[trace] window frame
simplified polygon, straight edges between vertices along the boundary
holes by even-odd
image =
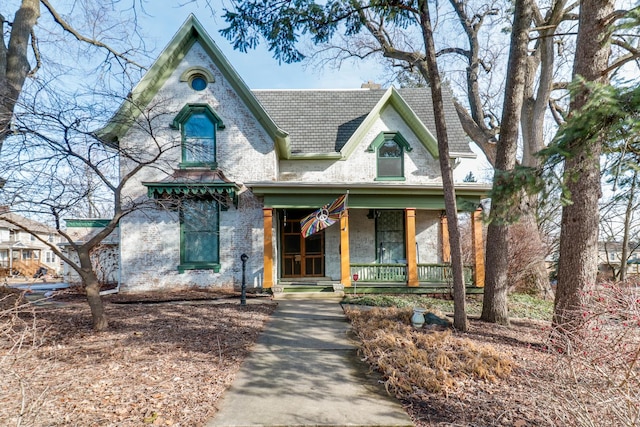
[[[375,221],[374,225],[375,239],[375,252],[376,263],[381,264],[385,264],[384,255],[381,255],[380,250],[381,241],[380,240],[380,234],[386,232],[400,233],[402,236],[402,254],[403,258],[395,258],[395,260],[404,260],[406,265],[406,218],[403,210],[397,209],[381,209],[375,211],[374,217]],[[386,214],[389,214],[394,213],[401,216],[402,222],[401,230],[381,230],[380,225],[381,217]],[[399,263],[390,263],[394,265]]]
[[[213,272],[218,273],[221,267],[220,258],[220,212],[221,204],[217,200],[210,198],[191,197],[183,199],[179,205],[180,235],[180,263],[178,267],[178,272],[183,273],[188,270],[213,270]],[[195,232],[204,232],[213,233],[217,236],[213,256],[209,259],[205,261],[194,261],[186,259],[187,251],[187,225],[185,214],[185,209],[187,203],[207,203],[215,205],[215,228],[211,229],[194,231]]]
[[[405,152],[411,152],[412,148],[407,141],[401,134],[400,132],[392,131],[383,131],[374,139],[367,149],[368,152],[376,152],[376,176],[375,181],[405,181],[404,170]],[[380,158],[379,150],[389,141],[393,141],[400,149],[401,153],[399,157],[397,157],[400,164],[400,175],[380,175]]]
[[[213,169],[217,169],[217,131],[226,128],[220,116],[207,104],[186,104],[174,119],[171,125],[171,128],[180,130],[181,146],[181,157],[179,165],[180,170],[194,167],[206,167]],[[186,161],[187,148],[186,144],[185,125],[194,114],[204,114],[211,121],[213,128],[213,135],[211,136],[213,147],[212,152],[214,157],[208,161]]]

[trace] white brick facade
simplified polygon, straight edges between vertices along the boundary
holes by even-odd
[[[132,100],[141,100],[142,112],[133,125],[117,125],[104,134],[117,140],[123,150],[133,150],[144,158],[160,157],[136,174],[125,186],[123,203],[146,205],[120,221],[121,291],[143,291],[194,286],[203,287],[238,287],[242,279],[241,254],[249,255],[246,267],[248,287],[277,283],[282,276],[283,215],[286,209],[296,210],[297,216],[310,211],[355,187],[359,188],[360,206],[349,206],[349,255],[351,264],[377,263],[376,221],[371,218],[371,210],[416,208],[415,234],[418,263],[437,263],[443,261],[440,222],[442,194],[439,163],[426,147],[433,151],[433,138],[423,121],[394,88],[379,94],[367,93],[370,115],[359,111],[350,119],[342,117],[342,110],[332,116],[350,126],[351,142],[321,152],[303,151],[305,145],[312,148],[342,144],[337,137],[322,138],[316,133],[305,142],[306,134],[299,129],[293,144],[286,129],[280,129],[267,110],[245,85],[192,17],[178,32],[159,60],[134,90]],[[208,269],[181,268],[181,223],[179,210],[171,198],[158,202],[149,197],[148,190],[195,171],[188,165],[182,170],[181,130],[171,124],[187,104],[210,107],[225,127],[215,130],[216,164],[224,176],[217,183],[233,184],[237,200],[219,212],[219,263]],[[382,132],[397,132],[408,145],[403,152],[403,179],[378,178],[378,154],[368,148]],[[343,277],[340,226],[334,225],[324,231],[324,280],[339,282]],[[273,215],[273,274],[265,278],[264,207]],[[201,70],[210,81],[204,91],[193,90],[185,77],[191,70]],[[322,112],[290,111],[288,118],[317,116],[304,130],[314,126]],[[124,176],[136,165],[122,156],[120,173]],[[278,107],[278,93],[263,94],[262,103],[270,97],[271,106]],[[199,168],[201,178],[212,171]],[[289,94],[291,100],[305,94]],[[214,182],[197,181],[203,186]]]

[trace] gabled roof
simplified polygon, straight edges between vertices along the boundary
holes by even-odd
[[[282,155],[288,144],[287,134],[275,124],[234,69],[198,20],[191,14],[183,24],[147,72],[135,87],[105,127],[96,132],[97,136],[105,142],[115,143],[127,132],[131,125],[157,93],[177,67],[193,45],[198,41],[210,58],[249,109],[276,143],[277,152]]]
[[[387,106],[393,106],[431,154],[437,157],[437,144],[431,130],[435,131],[431,94],[429,88],[333,90],[258,90],[252,92],[237,73],[194,15],[190,15],[105,127],[95,133],[104,142],[117,144],[119,139],[124,135],[171,75],[194,44],[199,43],[222,74],[274,142],[278,156],[282,159],[346,159]],[[449,93],[445,93],[445,104],[451,157],[476,157],[469,148],[468,141],[457,116]]]
[[[388,106],[393,106],[407,123],[431,154],[437,157],[437,143],[435,137],[435,125],[430,88],[390,88],[388,89],[319,90],[253,90],[254,94],[274,121],[281,129],[285,129],[290,136],[292,157],[317,158],[324,156],[328,158],[346,158],[353,150],[359,138],[363,137],[380,114]],[[452,101],[450,93],[446,92],[444,99],[449,136],[450,152],[452,157],[476,157],[469,148],[468,139],[460,123]]]

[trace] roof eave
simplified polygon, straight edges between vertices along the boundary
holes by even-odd
[[[384,109],[390,104],[393,106],[417,137],[426,150],[436,159],[439,157],[437,144],[437,140],[415,113],[394,87],[390,87],[382,97],[349,139],[340,152],[342,159],[347,159],[355,150],[358,144],[365,136],[369,131],[375,122],[381,115]]]
[[[313,194],[323,194],[328,193],[343,194],[348,190],[350,194],[378,194],[383,195],[388,193],[399,194],[397,193],[423,195],[439,195],[443,194],[443,188],[441,183],[425,184],[387,183],[328,183],[306,182],[278,182],[266,181],[264,182],[246,182],[245,185],[251,189],[253,193],[257,195],[274,194],[290,191],[295,192],[302,191]],[[455,185],[456,196],[486,196],[491,189],[491,184],[477,183],[459,183]]]

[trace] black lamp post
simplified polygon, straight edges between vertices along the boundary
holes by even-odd
[[[249,257],[245,254],[243,253],[240,258],[242,262],[242,275],[241,296],[241,305],[246,305],[246,263]]]

